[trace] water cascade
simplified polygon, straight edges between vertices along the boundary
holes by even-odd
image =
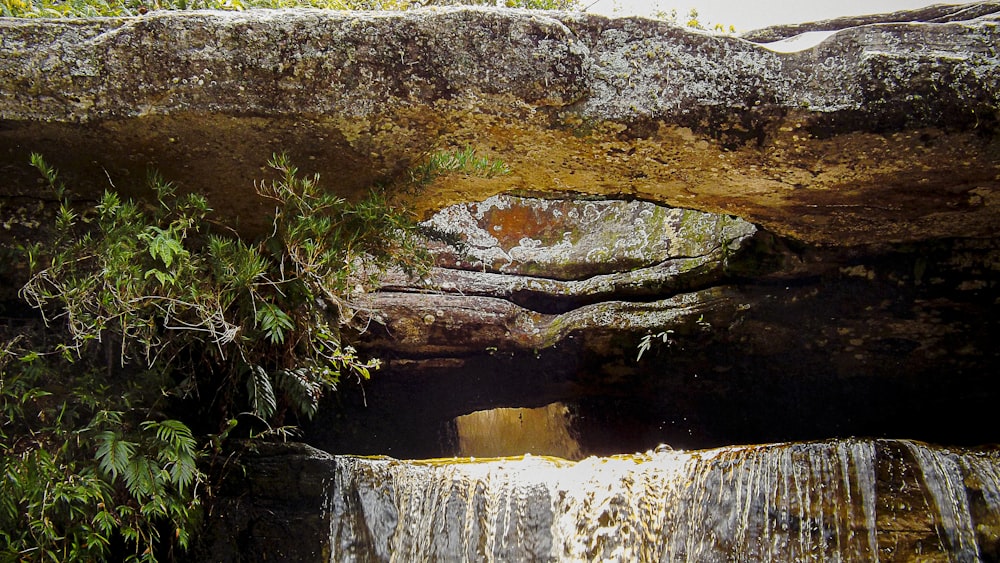
[[[1000,556],[1000,468],[998,453],[952,451],[912,441],[873,440],[839,440],[820,442],[727,447],[689,452],[664,449],[631,455],[591,458],[578,462],[535,456],[481,460],[459,459],[406,462],[385,458],[335,457],[327,501],[331,561],[731,561],[892,561],[902,554],[917,554],[930,560],[975,561]]]

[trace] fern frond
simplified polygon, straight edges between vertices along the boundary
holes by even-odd
[[[141,424],[143,430],[149,432],[153,432],[158,440],[176,449],[193,450],[195,446],[195,442],[188,427],[183,423],[179,421],[170,419],[161,422],[153,421],[146,421]]]
[[[254,414],[265,420],[269,418],[274,414],[276,407],[276,401],[270,377],[262,367],[258,366],[252,366],[250,376],[247,381],[247,389],[251,408]]]
[[[322,384],[313,377],[309,368],[295,368],[297,369],[281,370],[276,374],[275,382],[280,389],[284,391],[298,412],[311,419],[318,410],[319,400],[322,394]]]
[[[167,472],[169,482],[176,486],[181,495],[199,477],[196,464],[198,455],[197,448],[197,443],[187,425],[177,420],[170,419],[160,422],[147,422],[142,425],[147,429],[155,431],[156,437],[159,441],[163,442],[165,447],[159,448],[157,458]]]
[[[171,481],[181,495],[185,494],[189,487],[193,485],[199,475],[197,468],[196,457],[185,455],[183,456],[178,456],[172,463],[167,466]]]
[[[129,461],[126,469],[123,474],[127,488],[132,496],[141,501],[162,496],[163,492],[160,480],[158,476],[161,469],[157,463],[143,455],[135,455]],[[150,503],[143,503],[143,508]]]
[[[288,315],[276,305],[266,302],[260,302],[257,306],[257,310],[255,318],[257,325],[271,341],[274,344],[283,344],[286,332],[294,329],[294,323]]]
[[[137,444],[123,440],[121,436],[111,431],[104,431],[97,435],[98,448],[96,456],[100,470],[114,479],[127,472],[129,462],[135,453]]]

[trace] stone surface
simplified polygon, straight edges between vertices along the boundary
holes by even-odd
[[[445,209],[429,224],[448,216],[456,246],[435,245],[441,260],[421,281],[396,276],[359,308],[375,312],[359,342],[364,352],[384,358],[385,366],[363,390],[347,386],[309,428],[314,443],[331,451],[416,457],[450,456],[458,451],[452,420],[471,411],[510,407],[538,407],[560,400],[571,407],[582,453],[603,455],[649,448],[662,441],[687,448],[858,435],[893,437],[903,435],[940,443],[972,445],[996,441],[991,406],[1000,392],[1000,353],[992,343],[998,331],[996,288],[1000,272],[1000,244],[996,239],[946,240],[922,244],[835,248],[809,247],[781,239],[732,218],[698,214],[696,224],[714,226],[687,240],[684,257],[650,253],[662,263],[637,262],[628,270],[576,280],[552,279],[565,267],[556,261],[528,276],[517,272],[516,261],[492,261],[502,240],[490,235],[511,227],[494,200]],[[507,205],[525,235],[572,232],[565,218],[580,215],[593,201],[512,199],[518,206]],[[566,251],[564,256],[590,255],[585,271],[610,271],[622,265],[612,254]],[[678,210],[656,209],[647,217],[666,216]],[[468,256],[477,253],[495,268]],[[526,248],[515,235],[508,242]],[[541,256],[553,254],[539,245]]]
[[[865,25],[920,22],[929,23],[942,23],[966,21],[1000,12],[1000,3],[991,1],[966,4],[936,4],[916,9],[885,13],[843,17],[820,21],[796,24],[780,25],[754,30],[741,34],[742,38],[759,43],[772,42],[790,38],[801,33],[821,31],[833,31]]]
[[[382,279],[382,296],[390,292],[430,292],[454,296],[499,298],[536,313],[559,314],[581,306],[611,300],[661,299],[674,294],[706,287],[722,277],[729,257],[737,254],[757,231],[756,227],[740,219],[689,210],[669,208],[646,202],[614,200],[554,199],[495,196],[484,201],[452,206],[439,211],[421,226],[433,237],[427,243],[436,264],[421,281],[414,280],[397,271]],[[458,315],[447,315],[456,323],[464,308],[440,304]],[[426,309],[435,309],[434,297],[427,297]],[[394,313],[379,318],[400,320]]]
[[[505,352],[543,349],[557,346],[568,338],[584,339],[588,345],[600,348],[606,339],[615,334],[630,334],[653,331],[663,327],[692,322],[713,308],[721,308],[720,301],[732,302],[734,298],[714,289],[646,303],[619,301],[606,301],[577,308],[562,314],[548,315],[520,307],[504,299],[472,296],[398,293],[381,292],[370,302],[380,326],[372,329],[366,340],[366,347],[419,356],[460,356],[488,350]]]
[[[458,237],[460,247],[436,252],[437,264],[465,270],[511,274],[564,281],[582,279],[654,266],[669,260],[706,258],[720,263],[725,252],[733,252],[757,230],[753,225],[739,219],[688,210],[662,207],[648,202],[603,200],[596,201],[528,198],[499,195],[480,202],[451,206],[436,213],[424,225],[435,232]]]
[[[938,443],[973,445],[998,441],[992,407],[1000,395],[1000,352],[993,343],[1000,329],[996,288],[1000,273],[1000,247],[996,240],[941,241],[908,247],[828,249],[791,246],[760,232],[699,288],[663,288],[646,293],[612,292],[580,299],[539,291],[528,296],[508,292],[504,274],[466,272],[462,288],[399,287],[372,297],[382,324],[372,323],[361,337],[362,350],[382,357],[386,364],[363,389],[347,385],[308,428],[315,444],[331,451],[421,458],[455,455],[452,419],[472,411],[505,407],[537,407],[560,400],[572,408],[582,452],[601,455],[646,449],[663,442],[686,448],[852,436],[907,436]],[[454,270],[440,268],[430,278],[454,283]],[[650,348],[639,354],[644,337],[650,337]]]
[[[283,444],[258,441],[241,453],[238,464],[233,464],[213,502],[208,525],[198,537],[192,550],[186,554],[187,561],[330,561],[329,531],[331,524],[327,507],[331,481],[336,468],[334,456],[303,444]]]
[[[495,351],[537,350],[555,347],[569,337],[589,347],[601,348],[611,335],[650,331],[662,327],[691,321],[734,297],[710,287],[726,276],[725,269],[758,230],[741,219],[632,201],[595,201],[494,196],[482,202],[456,205],[441,210],[424,224],[429,232],[445,235],[451,244],[428,242],[436,266],[419,282],[398,274],[387,278],[381,291],[367,300],[362,308],[372,310],[377,327],[364,336],[368,347],[415,356],[461,356],[489,349]]]
[[[736,215],[781,234],[823,244],[855,244],[961,236],[988,236],[998,230],[998,26],[995,14],[950,23],[904,23],[847,28],[814,49],[782,55],[740,38],[712,36],[645,19],[611,19],[583,14],[444,8],[401,13],[326,13],[311,11],[224,13],[157,13],[130,19],[36,21],[0,19],[0,163],[5,173],[4,196],[35,197],[37,175],[26,166],[29,151],[42,151],[85,196],[106,188],[108,178],[119,190],[136,193],[150,165],[185,189],[205,192],[223,216],[237,218],[246,233],[262,227],[263,204],[253,195],[253,182],[267,173],[260,168],[274,151],[287,151],[304,170],[321,172],[330,188],[354,195],[374,181],[393,181],[430,151],[468,146],[505,161],[514,173],[489,180],[455,177],[433,183],[410,201],[424,218],[449,204],[476,201],[515,189],[635,197],[673,206]]]

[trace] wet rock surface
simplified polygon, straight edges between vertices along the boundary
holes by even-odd
[[[230,525],[225,535],[245,537],[239,554],[217,545],[212,561],[270,561],[287,555],[286,546],[319,546],[316,560],[358,561],[421,560],[586,560],[701,561],[830,559],[866,561],[916,558],[934,560],[991,560],[999,555],[1000,467],[995,451],[949,450],[907,440],[845,440],[819,442],[732,447],[692,452],[661,450],[609,458],[592,458],[578,462],[531,456],[493,460],[403,462],[388,458],[332,457],[295,448],[285,458],[290,471],[279,477],[294,486],[267,490],[267,497],[246,501],[238,512],[226,507],[216,523]],[[296,514],[301,524],[293,536],[272,537],[249,533],[259,525],[284,526],[290,514],[268,511],[268,500],[288,497],[281,505],[297,506],[298,482],[323,481],[322,509],[300,504]],[[250,478],[267,471],[272,455],[246,457]]]
[[[271,444],[259,442],[242,453],[241,464],[233,467],[213,506],[209,521],[188,560],[199,561],[328,561],[330,552],[329,539],[330,515],[327,511],[330,479],[336,468],[335,457],[304,444]]]

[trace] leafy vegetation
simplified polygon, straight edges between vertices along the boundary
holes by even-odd
[[[150,379],[125,380],[108,377],[94,357],[66,366],[59,355],[42,355],[26,348],[31,339],[22,336],[8,341],[0,351],[0,404],[3,420],[0,433],[0,561],[90,561],[101,560],[152,561],[187,547],[199,521],[201,502],[197,491],[207,479],[198,465],[204,454],[188,427],[177,419],[140,419],[159,415],[157,398]]]
[[[333,389],[343,373],[366,379],[378,362],[359,360],[353,347],[341,345],[340,328],[352,321],[352,297],[368,291],[388,265],[399,265],[411,271],[421,266],[422,254],[414,225],[400,212],[388,205],[380,191],[372,191],[367,199],[352,203],[320,188],[318,176],[302,178],[284,155],[276,155],[270,164],[280,178],[257,185],[257,193],[276,205],[271,235],[252,245],[234,236],[212,232],[207,200],[196,193],[177,197],[174,186],[154,174],[149,181],[158,205],[147,208],[106,191],[90,217],[79,217],[64,198],[57,220],[57,237],[46,267],[38,269],[21,291],[26,300],[43,313],[48,323],[63,319],[70,340],[59,348],[65,358],[80,357],[85,346],[115,334],[120,364],[140,360],[148,370],[168,362],[176,372],[183,365],[182,395],[198,392],[197,373],[218,373],[229,395],[219,399],[224,411],[240,394],[225,383],[245,384],[254,415],[267,420],[289,408],[309,416],[324,389]],[[37,155],[33,161],[57,193],[66,193],[53,172]],[[31,263],[38,264],[40,248],[33,248]]]
[[[430,154],[425,163],[413,168],[410,172],[410,180],[417,185],[423,185],[442,175],[457,173],[489,178],[510,174],[508,166],[501,160],[478,156],[473,147],[468,146],[462,150],[440,151]]]
[[[0,0],[0,17],[106,17],[135,16],[159,10],[191,10],[206,9],[238,11],[265,8],[292,8],[303,7],[336,10],[405,10],[432,5],[483,5],[533,9],[553,9],[568,10],[577,8],[577,0],[356,0]]]
[[[641,338],[637,348],[638,352],[636,360],[637,362],[641,360],[642,356],[651,349],[653,343],[656,339],[660,339],[664,345],[670,347],[673,343],[672,335],[674,334],[674,330],[665,330],[654,334],[653,332],[648,333]]]
[[[377,359],[362,359],[344,340],[340,331],[351,326],[358,296],[374,287],[381,272],[390,266],[418,272],[427,263],[413,223],[377,190],[361,201],[350,202],[321,189],[318,176],[305,177],[281,154],[269,162],[277,178],[255,186],[258,194],[275,205],[271,234],[250,244],[212,221],[210,204],[199,194],[178,195],[174,186],[153,174],[148,180],[156,205],[126,200],[108,190],[91,209],[77,207],[54,169],[36,154],[31,160],[60,200],[52,241],[24,246],[32,274],[20,293],[43,316],[45,327],[21,327],[0,346],[0,469],[0,559],[54,561],[112,559],[154,561],[186,547],[197,526],[202,502],[211,493],[213,460],[224,453],[230,433],[263,435],[287,432],[286,424],[316,413],[321,396],[348,377],[361,382],[379,365]]]
[[[713,24],[710,22],[701,18],[697,9],[691,8],[685,16],[681,17],[676,9],[671,9],[669,12],[661,10],[654,13],[655,17],[669,21],[690,28],[722,34],[735,34],[737,30],[734,25],[724,25],[720,23]]]

